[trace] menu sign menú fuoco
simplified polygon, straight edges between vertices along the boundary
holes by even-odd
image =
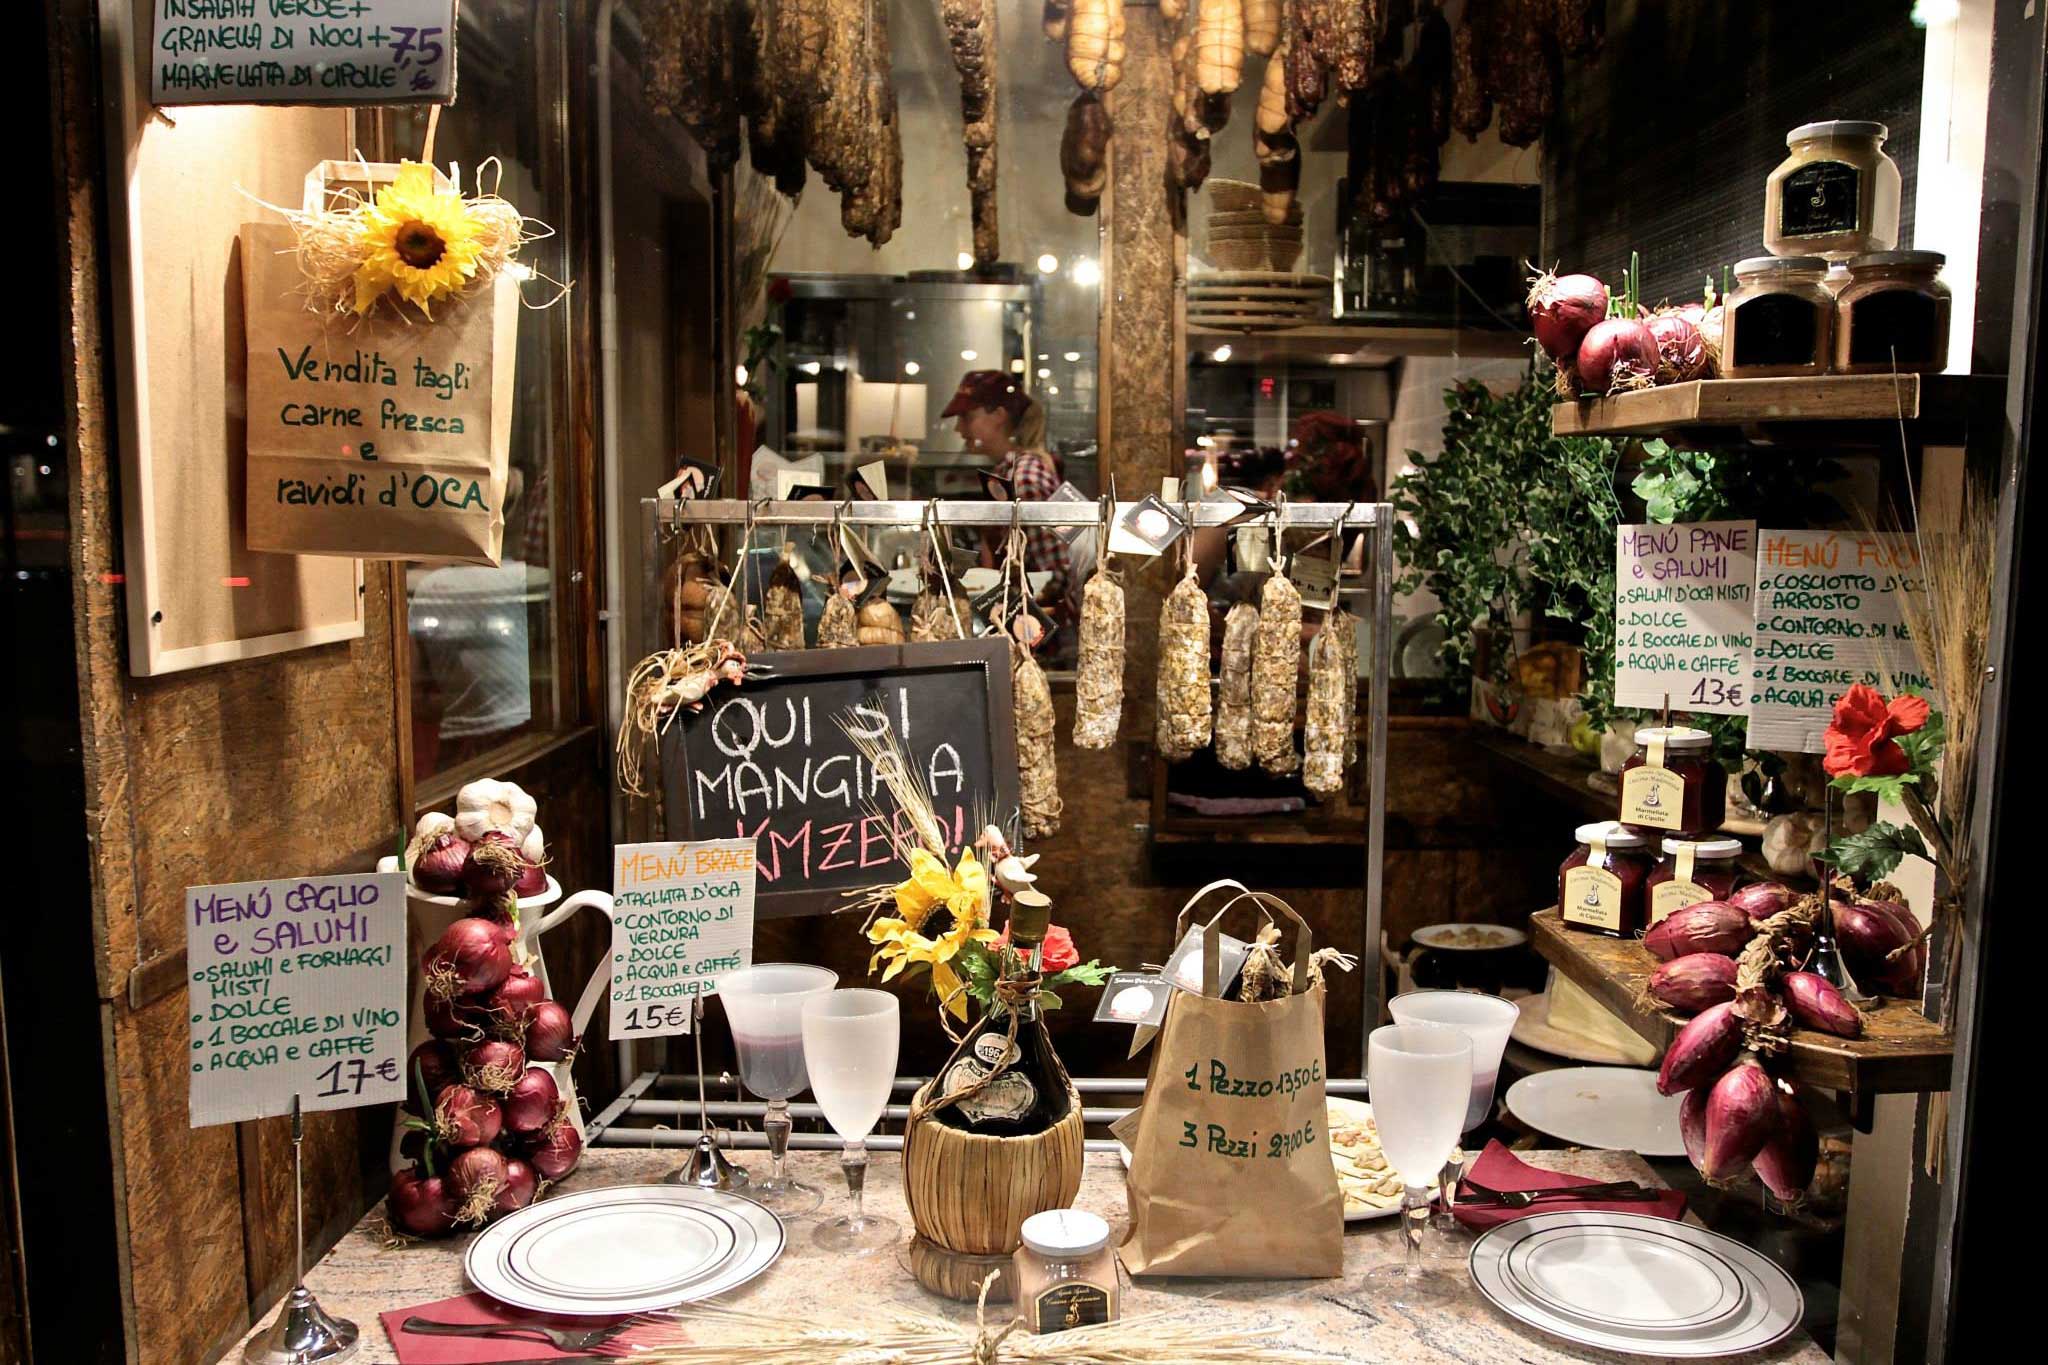
[[[873,737],[893,735],[929,796],[951,846],[971,843],[981,822],[1010,820],[1019,805],[1007,640],[1001,636],[977,641],[759,654],[753,660],[774,665],[775,676],[713,691],[701,710],[673,726],[661,744],[668,837],[675,839],[753,838],[757,841],[759,918],[825,913],[845,906],[844,891],[901,879],[895,844],[910,834],[908,822],[841,721]]]

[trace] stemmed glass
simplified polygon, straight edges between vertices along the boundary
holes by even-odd
[[[1367,1273],[1373,1279],[1394,1282],[1397,1305],[1446,1297],[1456,1285],[1448,1276],[1424,1269],[1422,1234],[1428,1215],[1429,1189],[1458,1139],[1472,1090],[1473,1048],[1470,1038],[1456,1028],[1426,1023],[1397,1023],[1376,1028],[1368,1039],[1368,1076],[1370,1096],[1383,1154],[1403,1182],[1402,1225],[1407,1248],[1403,1265],[1387,1264]]]
[[[894,1243],[899,1229],[893,1221],[864,1214],[863,1197],[867,1158],[865,1139],[881,1116],[894,1078],[901,1036],[897,998],[881,990],[845,987],[807,999],[802,1007],[802,1036],[812,1090],[830,1125],[844,1143],[841,1162],[853,1204],[850,1213],[820,1225],[814,1239],[825,1249],[850,1254],[870,1254]]]
[[[811,1213],[822,1203],[822,1192],[791,1179],[784,1170],[791,1125],[787,1102],[808,1085],[801,1009],[806,1000],[829,992],[838,982],[838,973],[820,967],[797,964],[760,964],[720,977],[719,991],[734,1038],[741,1080],[748,1090],[768,1102],[763,1124],[771,1155],[771,1174],[751,1181],[749,1196],[788,1217]]]
[[[1460,1029],[1472,1042],[1472,1082],[1461,1133],[1471,1133],[1490,1117],[1502,1054],[1519,1014],[1516,1005],[1500,997],[1458,990],[1423,990],[1395,996],[1388,1005],[1397,1024],[1437,1024]],[[1455,1148],[1438,1177],[1442,1197],[1433,1224],[1440,1233],[1450,1234],[1458,1228],[1451,1208],[1465,1161],[1465,1152]]]

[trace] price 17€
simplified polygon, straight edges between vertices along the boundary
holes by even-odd
[[[372,1080],[392,1082],[398,1078],[398,1063],[396,1057],[386,1057],[374,1064],[361,1057],[339,1059],[316,1074],[322,1086],[316,1093],[323,1097],[360,1094]]]

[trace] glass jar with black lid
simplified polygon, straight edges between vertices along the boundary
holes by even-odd
[[[1825,284],[1829,263],[1819,256],[1765,257],[1745,259],[1734,266],[1736,284],[1725,304],[1721,373],[1728,378],[1794,377],[1828,374],[1834,352],[1835,298]]]

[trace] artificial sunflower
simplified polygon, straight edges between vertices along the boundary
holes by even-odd
[[[964,1021],[967,1016],[967,991],[951,962],[970,943],[991,944],[1001,937],[988,927],[990,889],[988,876],[971,850],[963,850],[955,867],[949,870],[940,857],[919,847],[909,853],[910,876],[893,889],[896,914],[876,916],[867,927],[867,938],[878,946],[870,961],[869,972],[885,962],[884,982],[917,965],[929,966],[933,987],[945,1009]]]
[[[365,314],[385,292],[392,290],[430,317],[432,303],[461,293],[477,272],[481,248],[479,227],[466,200],[457,192],[437,188],[432,166],[404,161],[393,184],[378,190],[373,203],[361,212],[362,238],[368,253],[354,272],[354,309]]]

